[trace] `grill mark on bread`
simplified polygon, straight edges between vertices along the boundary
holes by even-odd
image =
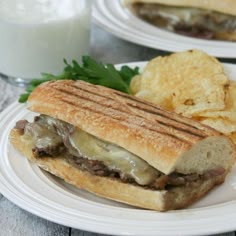
[[[207,134],[203,134],[202,130],[197,127],[187,123],[182,120],[181,121],[181,125],[185,125],[187,127],[181,128],[172,123],[176,122],[178,126],[179,122],[178,119],[175,119],[164,114],[163,115],[164,111],[163,110],[150,104],[140,101],[137,99],[133,98],[129,95],[127,95],[117,91],[112,92],[118,96],[126,98],[135,102],[139,104],[143,105],[147,107],[151,107],[153,109],[158,110],[158,112],[145,108],[141,107],[143,106],[138,106],[126,101],[126,105],[130,106],[138,110],[138,109],[151,114],[158,116],[156,120],[156,121],[165,125],[163,122],[158,119],[160,117],[168,119],[173,122],[171,123],[173,124],[167,124],[170,126],[181,131],[197,137],[203,138],[207,137]],[[74,87],[72,88],[78,89],[91,94],[105,98],[115,101],[117,101],[116,100],[110,97],[100,93],[97,93],[97,89],[96,91],[92,91],[84,88],[79,87],[79,86],[75,84],[70,86]],[[91,84],[92,89],[96,89],[96,85]],[[144,117],[137,114],[137,116],[144,118]]]
[[[159,120],[155,120],[156,122],[149,120],[149,122],[155,125],[159,124],[159,128],[165,130],[165,132],[166,134],[170,134],[166,132],[171,132],[170,127],[175,130],[184,134],[177,133],[182,137],[179,137],[175,135],[174,136],[178,139],[185,140],[185,142],[187,138],[189,144],[190,143],[194,143],[188,139],[190,138],[183,135],[190,135],[192,139],[196,138],[198,138],[197,139],[206,137],[206,135],[204,134],[199,135],[198,133],[194,133],[187,130],[183,128],[181,128],[175,125],[170,125],[172,124],[168,123],[167,124]],[[69,96],[74,96],[80,99],[82,99],[86,101],[89,101],[96,104],[97,106],[97,101],[88,97],[82,95],[78,95],[77,93],[72,92],[72,90],[69,90],[69,91],[64,88],[56,88],[55,86],[55,89],[65,93]],[[113,108],[112,105],[101,104],[99,103],[100,106],[104,106],[106,108],[110,108],[117,112],[119,112],[123,115],[122,116],[126,117],[127,115],[134,116],[132,113],[128,113],[128,110],[125,112]],[[141,119],[143,119],[146,121],[145,117],[135,114],[135,115]],[[157,132],[162,132],[158,129],[153,129],[151,130],[155,130]],[[93,93],[93,95],[95,95],[99,97],[101,95]],[[148,129],[150,129],[147,125],[146,127]],[[87,90],[84,91],[87,92]],[[110,116],[112,115],[110,114],[109,114]]]
[[[108,96],[102,95],[104,94],[99,94],[93,91],[83,88],[80,87],[75,85],[71,85],[71,87],[72,87],[79,90],[92,94],[98,96],[108,99],[115,101],[114,99]]]
[[[168,112],[163,110],[158,107],[147,102],[142,101],[135,97],[135,98],[126,94],[120,93],[117,91],[113,93],[117,94],[119,96],[126,98],[130,100],[138,103],[139,104],[143,105],[147,107],[155,110],[155,111],[140,107],[136,106],[140,109],[142,109],[142,110],[155,115],[158,115],[171,120],[179,123],[179,119],[174,119],[173,117],[169,117],[166,113],[168,113]],[[182,119],[181,122],[184,125],[189,126],[189,127],[201,132],[203,131],[201,130],[197,127],[185,122]],[[134,107],[135,107],[135,105],[131,103],[127,103],[130,105]],[[169,114],[173,116],[173,113]],[[166,114],[163,114],[164,113]]]
[[[204,134],[201,135],[201,134],[194,133],[190,131],[183,128],[177,127],[173,125],[169,124],[168,125],[169,126],[180,131],[187,133],[193,136],[198,136],[196,137],[204,138],[208,136]],[[164,125],[166,125],[164,122],[158,120],[158,123]]]
[[[193,131],[193,127],[189,126],[186,126],[182,128],[177,125],[180,123],[175,120],[170,118],[169,119],[168,127],[169,126],[170,126],[181,131],[188,133],[194,136],[197,136],[203,138],[208,136],[200,130],[198,129],[194,129]],[[153,114],[155,114],[157,116],[155,120],[160,123],[162,124],[166,124],[164,122],[159,119],[168,119],[166,116],[161,114],[162,113],[157,113],[153,111],[137,106],[133,104],[129,103],[130,106],[136,109],[137,109],[137,111],[141,110],[148,113]],[[182,127],[183,126],[182,124],[184,123],[181,123]]]
[[[158,132],[175,138],[176,139],[180,140],[186,142],[184,143],[192,144],[196,138],[198,139],[202,137],[193,133],[188,132],[184,129],[181,129],[178,127],[173,126],[169,124],[166,124],[157,120],[155,121],[157,122],[149,121],[152,125],[153,126],[158,128],[151,128],[149,125],[145,124],[145,125],[136,122],[132,122],[133,126],[134,124],[140,127],[145,127],[145,128],[150,130],[151,131]],[[86,102],[87,101],[97,105],[97,101],[88,97],[75,93],[71,90],[69,91],[63,88],[54,88],[62,93],[66,93],[68,97],[69,96],[73,96],[77,98],[82,99]],[[121,121],[127,120],[127,115],[134,116],[132,113],[130,113],[115,109],[110,105],[102,104],[98,104],[102,107],[109,108],[118,113],[120,113],[121,117],[124,117],[124,119],[117,118],[117,117],[114,119]],[[76,103],[72,103],[74,102],[65,99],[62,101],[69,103],[74,106],[76,106]],[[110,114],[106,114],[105,112],[101,112],[98,114],[102,114],[105,116],[110,116],[110,118],[114,118],[110,112]],[[135,114],[138,118],[145,122],[146,120],[145,118],[136,114]],[[85,108],[90,111],[94,111],[96,107],[96,106],[91,109],[87,107]],[[179,132],[176,135],[172,133],[174,132],[169,129],[172,129]],[[185,135],[190,135],[191,137],[190,139],[188,136]],[[159,126],[155,125],[159,124]],[[129,122],[126,123],[130,124]]]
[[[204,138],[208,136],[200,130],[193,126],[186,124],[187,127],[182,127],[182,128],[178,126],[179,122],[178,121],[167,116],[166,115],[159,112],[159,113],[153,111],[139,106],[137,106],[131,103],[125,103],[129,106],[133,107],[133,108],[141,110],[148,113],[153,114],[157,116],[155,120],[156,122],[165,126],[167,125],[162,121],[161,122],[160,117],[162,118],[166,118],[170,120],[171,124],[169,122],[168,124],[169,128],[170,126],[173,128],[179,131],[186,133],[190,135],[195,136],[202,138]],[[113,101],[116,102],[116,100],[103,94],[97,93],[95,92],[97,91],[92,91],[88,89],[79,87],[80,86],[72,85],[70,86],[76,89],[76,90],[80,90],[84,92],[89,93],[96,96],[105,98]],[[138,114],[135,114],[139,117],[143,119],[145,119],[145,117]],[[126,97],[129,98],[131,98],[127,95]],[[94,88],[96,87],[94,86],[90,86]],[[72,93],[76,96],[77,94]],[[115,94],[120,95],[119,93],[117,94],[117,93]],[[99,105],[103,105],[105,104],[101,104]],[[181,121],[181,125],[183,124]],[[162,110],[160,109],[159,109],[160,111]],[[133,100],[136,101],[138,100]],[[111,107],[113,106],[108,106]],[[177,124],[172,124],[175,123]],[[194,127],[194,131],[193,129]]]
[[[152,128],[145,126],[147,125],[139,124],[131,124],[137,127],[138,129],[143,128],[141,129],[147,130],[160,134],[164,136],[168,136],[174,139],[187,144],[192,144],[191,140],[186,140],[172,134],[160,131],[161,130],[154,129],[150,129]],[[86,110],[88,110],[92,113],[95,113],[101,115],[106,116],[108,115],[100,111],[95,110],[89,107],[86,107]],[[63,98],[60,100],[76,108],[78,108],[78,104],[73,103],[72,101],[68,101],[67,99],[63,99]],[[120,119],[116,117],[110,117],[110,119],[121,121],[127,125],[128,125],[129,127],[130,123],[124,120]],[[83,106],[82,108],[84,108]]]

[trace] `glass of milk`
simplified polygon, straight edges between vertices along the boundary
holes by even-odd
[[[91,8],[92,0],[0,0],[0,77],[4,78],[8,81],[19,86],[23,86],[29,82],[32,78],[40,78],[42,72],[56,74],[60,74],[63,70],[65,66],[63,61],[64,57],[70,63],[73,59],[80,61],[82,55],[88,55],[89,51],[90,37],[90,30]]]

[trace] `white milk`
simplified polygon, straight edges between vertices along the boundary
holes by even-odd
[[[0,73],[10,76],[25,78],[31,78],[40,77],[40,72],[61,73],[64,67],[63,58],[67,59],[69,63],[73,59],[80,60],[82,55],[87,55],[89,47],[90,25],[90,1],[86,0],[0,0]]]

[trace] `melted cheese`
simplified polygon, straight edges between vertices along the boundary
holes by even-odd
[[[82,156],[88,159],[101,161],[111,170],[119,171],[122,176],[131,177],[140,185],[147,185],[154,181],[160,174],[160,173],[139,157],[116,145],[101,140],[81,130],[75,128],[71,125],[67,123],[48,116],[41,115],[34,123],[29,123],[26,125],[24,134],[22,137],[24,141],[31,142],[32,145],[39,148],[44,148],[48,146],[54,146],[63,141],[70,154],[74,156]]]
[[[40,125],[36,123],[28,123],[25,128],[24,133],[24,135],[20,137],[25,141],[23,142],[28,142],[32,143],[35,147],[40,148],[44,148],[48,146],[53,146],[59,144],[57,143],[62,143],[62,138],[57,134],[51,130]]]
[[[70,137],[70,141],[73,147],[83,156],[89,159],[102,161],[109,169],[115,170],[119,170],[122,174],[133,177],[138,184],[142,185],[146,185],[152,182],[158,175],[160,173],[144,161],[135,155],[122,148],[107,142],[101,140],[85,132],[80,130],[76,130]]]

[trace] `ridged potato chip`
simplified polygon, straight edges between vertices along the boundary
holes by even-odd
[[[213,128],[226,135],[230,135],[231,133],[236,132],[236,122],[230,121],[230,120],[226,118],[222,118],[218,117],[219,118],[205,118],[201,120],[200,121],[200,122]]]
[[[229,136],[236,145],[236,132],[234,132],[229,135]]]
[[[198,116],[202,117],[219,118],[226,118],[232,121],[236,122],[236,82],[234,81],[230,81],[230,84],[227,91],[226,96],[225,103],[226,105],[224,109],[223,110],[215,111],[206,111],[198,114]]]
[[[137,93],[141,90],[141,86],[140,79],[141,75],[137,75],[133,77],[130,84],[130,89],[132,94],[136,94]]]
[[[134,91],[134,95],[142,98],[186,116],[191,117],[201,112],[208,111],[221,110],[225,108],[225,91],[229,81],[220,62],[214,58],[199,50],[192,50],[190,51],[180,52],[172,54],[169,56],[155,58],[149,62],[140,76],[136,77],[134,81],[131,84],[131,90]]]

